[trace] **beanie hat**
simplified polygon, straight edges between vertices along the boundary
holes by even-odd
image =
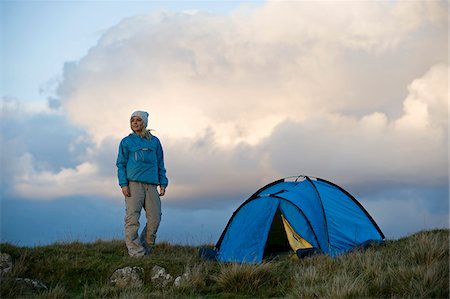
[[[144,128],[146,128],[148,123],[148,113],[144,111],[137,111],[133,112],[130,118],[130,119],[135,116],[137,116],[141,118],[143,120],[144,124]]]

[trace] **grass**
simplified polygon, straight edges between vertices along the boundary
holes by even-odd
[[[159,243],[150,257],[139,259],[128,257],[123,241],[101,241],[85,244],[79,242],[54,244],[47,246],[29,248],[14,246],[10,244],[0,244],[0,252],[9,254],[13,257],[14,265],[12,272],[1,280],[1,298],[275,298],[449,298],[449,230],[434,230],[421,232],[398,240],[388,240],[384,245],[351,252],[336,258],[321,255],[301,260],[293,260],[287,256],[258,265],[234,264],[226,264],[204,261],[198,258],[198,247],[173,245],[166,243]],[[142,266],[146,274],[143,287],[137,288],[120,289],[109,285],[109,278],[115,270],[127,266]],[[171,286],[164,289],[154,286],[149,278],[153,265],[163,266],[174,278],[186,272],[190,273],[189,280],[178,287]],[[14,283],[14,277],[24,277],[38,279],[48,286],[48,290],[38,292],[24,288]]]

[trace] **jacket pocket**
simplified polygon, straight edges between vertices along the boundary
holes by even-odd
[[[142,162],[152,164],[156,163],[156,154],[153,149],[146,147],[141,147],[143,148],[139,148],[134,151],[134,158],[136,162]]]

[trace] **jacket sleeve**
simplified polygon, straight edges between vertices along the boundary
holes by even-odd
[[[128,149],[127,148],[124,144],[124,140],[122,140],[119,146],[117,161],[116,162],[118,179],[120,187],[127,186],[128,184],[127,174],[126,169],[128,161],[129,155]]]
[[[158,140],[157,153],[156,151],[157,156],[158,168],[159,184],[164,187],[167,187],[168,183],[168,179],[166,176],[166,170],[164,164],[164,156],[162,146],[159,140],[158,138]]]

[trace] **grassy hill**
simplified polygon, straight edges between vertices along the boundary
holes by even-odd
[[[363,251],[355,251],[333,259],[326,256],[317,256],[297,261],[285,255],[274,261],[256,265],[223,264],[203,261],[198,258],[198,247],[181,246],[162,243],[157,246],[153,254],[149,257],[137,259],[128,257],[123,240],[103,241],[87,244],[77,242],[30,248],[18,247],[8,244],[0,244],[0,252],[10,254],[14,260],[14,267],[11,274],[1,280],[1,298],[201,298],[381,298],[393,297],[400,298],[449,298],[449,230],[434,230],[421,232],[398,240],[388,240],[385,245],[369,248]],[[120,289],[109,285],[109,278],[115,270],[127,266],[141,266],[145,271],[144,287],[132,289]],[[158,288],[151,283],[149,273],[154,265],[162,266],[174,277],[188,271],[192,272],[189,281],[179,287]],[[48,286],[48,290],[36,292],[22,287],[14,283],[16,276],[38,279]]]

